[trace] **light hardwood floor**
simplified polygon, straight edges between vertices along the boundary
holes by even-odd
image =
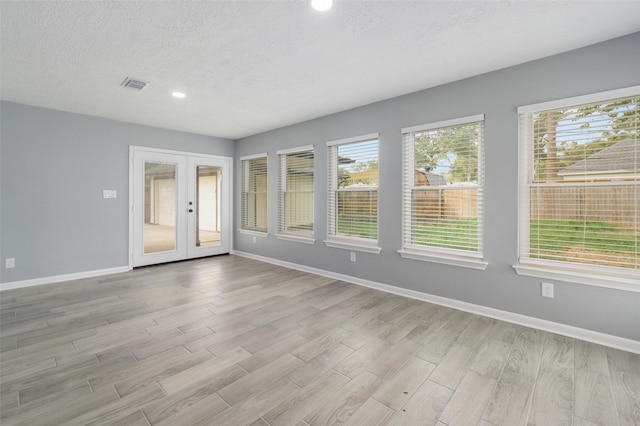
[[[138,269],[129,273],[1,292],[1,419],[3,425],[99,424],[104,425],[387,425],[576,425],[640,425],[640,356],[556,335],[235,256],[223,256]]]

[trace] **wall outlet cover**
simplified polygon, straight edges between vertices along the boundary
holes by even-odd
[[[542,282],[541,285],[541,295],[544,297],[550,298],[554,298],[554,285],[555,284]]]

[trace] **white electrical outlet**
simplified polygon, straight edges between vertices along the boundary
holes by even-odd
[[[14,268],[15,266],[15,258],[6,258],[5,261],[5,268],[7,269]]]
[[[106,199],[117,198],[117,191],[115,190],[103,190],[103,198]]]
[[[554,285],[555,284],[542,282],[541,285],[541,293],[542,297],[553,298],[554,298]]]
[[[350,252],[350,261],[352,262],[356,262],[356,253],[354,252]]]
[[[253,242],[254,244],[257,243],[257,237],[255,236],[253,236]]]

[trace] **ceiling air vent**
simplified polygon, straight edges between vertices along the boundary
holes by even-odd
[[[127,77],[123,82],[121,86],[133,89],[140,91],[146,87],[149,83],[139,79],[131,78]]]

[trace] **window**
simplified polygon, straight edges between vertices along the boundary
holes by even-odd
[[[241,158],[242,170],[242,199],[241,203],[242,215],[242,222],[241,231],[252,233],[266,234],[267,230],[267,154],[259,154]]]
[[[378,133],[358,137],[345,139],[327,143],[328,149],[328,238],[325,242],[327,246],[375,253],[379,253],[381,248],[377,247],[378,233]]]
[[[519,263],[515,268],[520,274],[561,279],[584,283],[640,290],[639,269],[640,185],[640,85],[636,87],[519,108],[521,161],[520,166],[520,234]]]
[[[314,154],[313,145],[289,150],[278,151],[280,168],[279,190],[278,197],[278,216],[279,224],[277,238],[308,243],[313,243],[314,223]]]
[[[406,258],[431,261],[481,269],[488,265],[482,259],[483,138],[484,115],[468,117],[403,129],[403,248],[399,253]]]

